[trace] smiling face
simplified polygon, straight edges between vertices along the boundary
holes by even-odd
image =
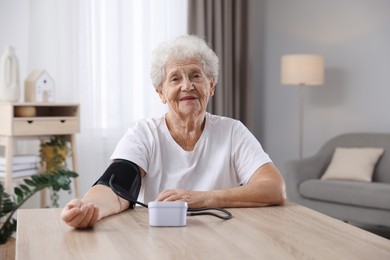
[[[157,91],[163,103],[167,104],[169,109],[168,114],[180,118],[192,116],[202,116],[205,112],[210,96],[213,96],[215,85],[213,80],[207,77],[203,70],[202,63],[195,59],[187,59],[185,60],[177,61],[169,63],[165,68],[166,73],[166,77],[162,84],[155,89]]]

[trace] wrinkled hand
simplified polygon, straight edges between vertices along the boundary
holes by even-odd
[[[156,200],[157,201],[182,201],[187,202],[189,207],[192,208],[205,207],[206,203],[207,193],[198,191],[184,190],[178,189],[180,190],[165,190],[160,193]]]
[[[86,203],[78,199],[74,199],[67,204],[63,209],[61,215],[62,220],[70,226],[77,228],[85,228],[92,227],[98,220],[99,213],[99,209],[91,203]]]

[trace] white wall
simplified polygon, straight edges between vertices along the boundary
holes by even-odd
[[[298,159],[299,153],[299,88],[290,86],[282,86],[280,82],[280,59],[283,54],[304,53],[316,53],[325,55],[325,85],[318,87],[307,87],[305,91],[305,116],[303,157],[310,156],[317,152],[321,145],[332,137],[345,132],[390,132],[389,112],[390,108],[390,82],[389,78],[390,66],[390,0],[297,0],[293,1],[281,0],[265,0],[254,3],[255,23],[254,41],[258,47],[254,62],[255,78],[255,94],[254,110],[258,112],[255,121],[255,133],[278,167],[283,171],[285,162],[292,159]]]
[[[5,45],[12,45],[15,49],[16,55],[19,61],[20,77],[20,81],[22,87],[23,81],[27,76],[27,67],[28,51],[29,39],[28,34],[29,12],[29,0],[0,0],[0,56],[4,51]]]

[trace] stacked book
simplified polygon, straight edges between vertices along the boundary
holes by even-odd
[[[38,173],[39,169],[40,157],[36,155],[14,155],[12,161],[12,177],[15,178],[33,175]],[[0,177],[4,178],[6,175],[6,158],[2,156],[0,156]]]

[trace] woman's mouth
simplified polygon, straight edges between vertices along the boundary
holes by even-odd
[[[180,97],[179,101],[185,101],[197,99],[195,97],[191,96],[186,96],[181,98]]]

